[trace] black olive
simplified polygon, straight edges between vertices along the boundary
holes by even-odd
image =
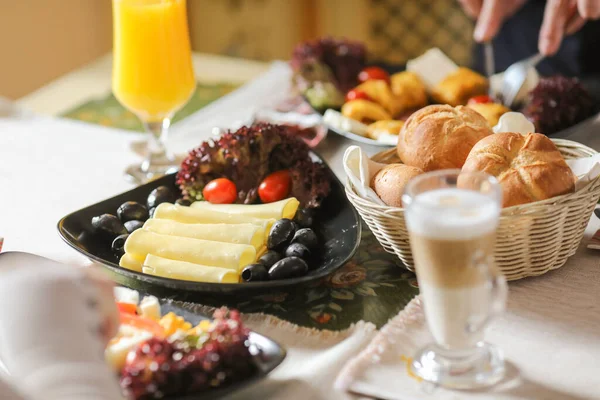
[[[307,247],[308,249],[313,251],[317,249],[318,245],[318,239],[316,235],[312,229],[308,228],[304,228],[297,231],[294,236],[291,243],[298,243],[303,245]]]
[[[150,208],[149,211],[149,218],[153,218],[154,214],[156,210],[156,207],[152,207],[154,208]]]
[[[310,259],[311,255],[311,251],[304,245],[299,243],[291,243],[287,248],[285,252],[285,256],[288,257],[297,257],[301,258],[306,261]]]
[[[92,225],[95,233],[109,240],[113,240],[116,236],[127,233],[127,231],[119,219],[115,215],[109,214],[104,214],[92,218]]]
[[[113,240],[111,248],[116,255],[121,256],[124,254],[124,246],[129,234],[123,234],[118,236]]]
[[[308,266],[306,262],[300,258],[296,257],[288,257],[281,260],[276,263],[270,268],[268,273],[271,280],[285,279],[290,278],[299,277],[305,275],[308,271]]]
[[[175,204],[176,204],[183,206],[190,206],[192,202],[189,199],[185,198],[180,198],[176,200]]]
[[[163,203],[173,203],[175,200],[175,196],[172,190],[165,186],[160,186],[151,191],[147,199],[147,204],[148,208],[152,208],[157,206]]]
[[[268,280],[269,276],[267,270],[263,264],[259,263],[254,263],[256,264],[251,264],[246,266],[243,270],[241,275],[242,279],[246,282],[259,281],[263,281]]]
[[[271,250],[266,252],[263,256],[262,255],[258,261],[258,262],[262,264],[268,269],[272,266],[277,262],[282,259],[282,256],[277,252]]]
[[[313,224],[314,215],[314,211],[312,209],[308,209],[304,208],[297,211],[294,220],[301,228],[310,228]]]
[[[131,220],[137,220],[144,221],[148,219],[149,215],[148,209],[143,205],[139,203],[133,201],[129,201],[122,204],[117,210],[117,215],[122,222],[124,223]]]
[[[295,228],[293,222],[289,219],[284,218],[279,220],[274,223],[269,234],[267,244],[267,248],[270,250],[281,251],[287,247],[293,238],[295,233]]]
[[[133,220],[131,221],[126,221],[124,225],[127,231],[127,232],[131,233],[136,230],[140,228],[144,225],[144,222],[142,221]]]

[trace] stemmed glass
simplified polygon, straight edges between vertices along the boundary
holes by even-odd
[[[126,171],[127,175],[136,181],[142,183],[176,170],[177,166],[174,157],[165,146],[173,114],[185,105],[195,90],[196,84],[192,65],[186,6],[186,0],[113,0],[113,65],[112,86],[114,94],[121,104],[134,113],[142,122],[149,135],[146,159],[140,164],[130,166]]]

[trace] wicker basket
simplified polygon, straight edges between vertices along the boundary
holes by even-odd
[[[576,192],[537,202],[502,209],[495,250],[495,258],[497,264],[508,280],[515,280],[527,277],[540,275],[564,265],[567,259],[576,252],[592,213],[600,196],[600,176]],[[414,264],[402,208],[382,206],[359,196],[349,182],[346,188],[347,196],[386,251],[397,255],[409,270],[414,271]],[[566,159],[585,157],[597,154],[595,150],[575,142],[554,138],[554,142]],[[384,163],[400,162],[394,148],[377,154],[372,157],[373,161]]]

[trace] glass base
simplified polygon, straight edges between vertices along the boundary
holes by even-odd
[[[144,164],[135,164],[129,166],[125,171],[126,177],[133,182],[139,184],[143,184],[166,175],[177,171],[179,167],[178,165],[164,164],[155,165],[155,164],[148,166]]]
[[[411,365],[412,371],[418,376],[425,380],[450,389],[469,389],[480,388],[494,385],[502,379],[505,373],[504,360],[500,350],[491,344],[481,342],[474,349],[464,350],[450,350],[442,348],[434,344],[429,345],[419,351],[415,356]]]

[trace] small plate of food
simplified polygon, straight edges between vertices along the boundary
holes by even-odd
[[[246,328],[236,310],[217,309],[211,319],[200,316],[168,303],[161,304],[155,296],[142,296],[136,291],[121,287],[115,287],[115,298],[119,312],[120,325],[116,336],[110,340],[105,350],[105,359],[118,375],[124,397],[131,400],[158,398],[178,400],[195,399],[199,396],[203,399],[215,399],[224,397],[263,378],[280,364],[286,356],[285,350],[273,341]]]
[[[119,274],[148,284],[185,291],[223,293],[261,291],[309,283],[326,276],[345,264],[356,251],[360,236],[360,222],[357,213],[346,198],[343,186],[323,160],[287,126],[261,123],[226,133],[216,140],[204,142],[188,154],[177,173],[168,175],[68,215],[59,221],[58,230],[63,239],[72,247],[94,261]]]
[[[404,70],[367,64],[366,48],[362,43],[342,40],[321,39],[300,44],[294,51],[291,64],[294,71],[293,84],[315,111],[323,116],[323,124],[333,132],[359,142],[379,146],[396,146],[403,125],[413,112],[431,104],[463,105],[472,108],[486,118],[490,127],[494,127],[502,115],[509,111],[520,111],[536,126],[536,131],[551,135],[580,123],[598,111],[595,100],[583,84],[576,79],[562,76],[540,77],[535,69],[531,70],[523,87],[517,96],[512,110],[502,104],[499,93],[502,82],[502,74],[496,74],[489,79],[468,68],[457,65],[437,48],[430,49],[422,55],[407,62]]]

